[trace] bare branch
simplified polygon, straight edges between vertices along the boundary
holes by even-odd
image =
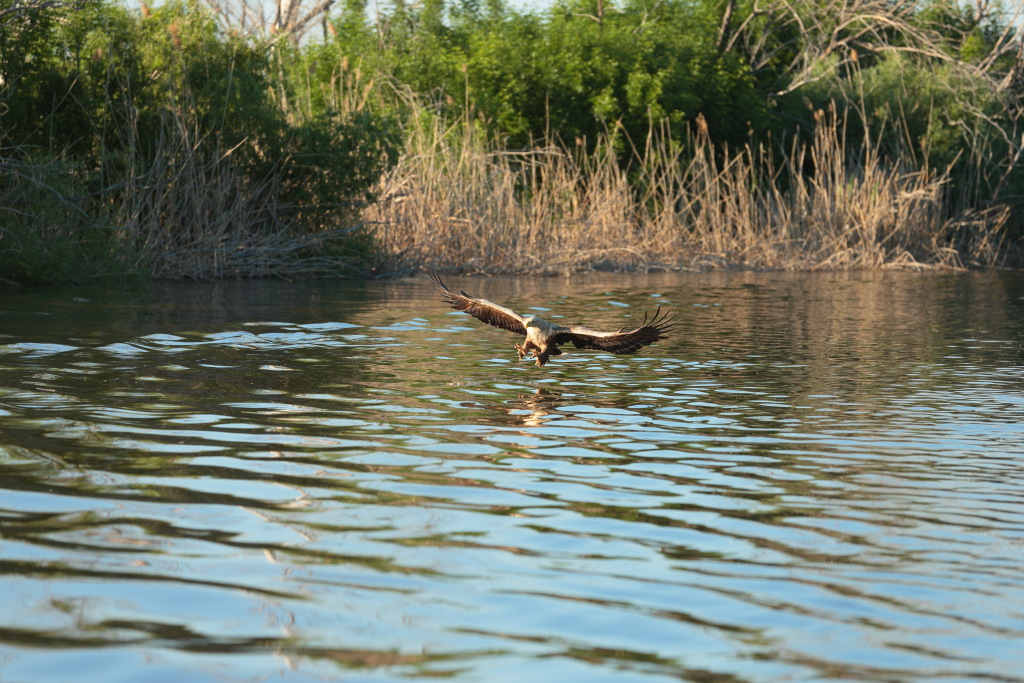
[[[302,17],[295,22],[290,32],[297,37],[301,37],[310,27],[315,21],[319,19],[327,13],[337,0],[322,0]]]
[[[271,3],[260,0],[204,0],[205,4],[215,13],[225,31],[242,35],[253,35],[265,38],[284,35],[297,43],[316,22],[323,19],[337,0],[318,0],[307,10],[307,0],[275,0]]]
[[[770,67],[779,68],[778,60],[783,55],[792,54],[789,63],[781,66],[791,75],[790,82],[774,94],[782,95],[793,91],[809,83],[832,76],[857,60],[858,53],[892,51],[910,52],[938,60],[952,61],[952,57],[942,49],[936,35],[914,23],[915,4],[910,0],[771,0],[763,7],[756,2],[752,11],[726,41],[726,25],[723,21],[719,41],[729,49],[740,48],[746,53],[751,68],[757,71]]]
[[[735,0],[726,0],[726,6],[720,26],[716,43],[716,47],[720,52],[724,46],[735,8]]]

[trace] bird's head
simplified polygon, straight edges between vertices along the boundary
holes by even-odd
[[[524,318],[526,328],[534,327],[538,327],[537,322],[536,324],[535,316],[528,316]]]

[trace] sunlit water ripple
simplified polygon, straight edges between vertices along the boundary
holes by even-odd
[[[719,275],[457,280],[457,286],[547,317],[570,312],[596,327],[618,328],[659,303],[674,310],[681,324],[670,340],[632,357],[570,351],[543,368],[515,361],[514,337],[445,308],[422,280],[387,283],[247,283],[42,292],[9,296],[0,309],[0,681],[428,680],[493,681],[1024,681],[1024,277],[1016,275]]]

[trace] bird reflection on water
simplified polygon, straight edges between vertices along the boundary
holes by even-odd
[[[508,409],[508,413],[525,427],[534,427],[541,426],[547,418],[555,412],[557,404],[563,400],[562,392],[555,391],[544,387],[537,387],[533,394],[523,393],[518,395],[520,407]]]

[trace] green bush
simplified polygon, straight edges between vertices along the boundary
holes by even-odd
[[[0,278],[15,282],[77,280],[108,270],[134,270],[171,262],[183,264],[179,272],[160,266],[161,275],[222,276],[226,273],[186,267],[178,254],[145,252],[170,249],[195,250],[188,239],[167,239],[168,234],[194,235],[205,227],[195,221],[237,226],[244,234],[217,238],[235,250],[258,247],[262,259],[270,239],[295,240],[304,247],[293,252],[304,272],[318,247],[339,254],[337,243],[362,204],[372,199],[371,187],[394,157],[399,137],[393,119],[365,108],[319,106],[298,112],[293,105],[296,94],[286,73],[302,59],[287,46],[222,33],[206,10],[196,2],[173,0],[156,9],[133,13],[117,2],[103,0],[57,14],[44,12],[22,13],[0,35],[0,140],[4,172],[0,172],[0,214],[9,217],[0,231]],[[223,210],[223,198],[211,196],[208,209],[196,205],[204,186],[216,183],[238,188],[252,208],[237,211],[239,215],[258,219],[232,222],[210,213]],[[320,275],[331,271],[331,262],[319,258]],[[25,173],[38,178],[36,184],[21,185]],[[361,240],[355,253],[365,256],[369,250]],[[337,263],[358,272],[358,262]]]
[[[19,284],[34,284],[91,279],[129,274],[120,246],[111,229],[94,220],[88,211],[88,199],[79,180],[82,172],[68,160],[44,158],[6,159],[0,165],[0,281]]]

